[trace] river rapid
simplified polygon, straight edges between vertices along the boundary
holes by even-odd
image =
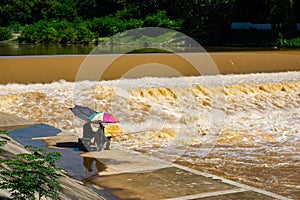
[[[117,124],[106,125],[106,132],[113,136],[112,145],[117,145],[204,171],[292,198],[300,200],[300,72],[283,72],[281,73],[267,73],[240,75],[226,75],[162,78],[147,77],[138,79],[124,79],[108,81],[55,82],[46,84],[10,84],[0,85],[0,112],[10,113],[36,122],[49,124],[71,134],[81,135],[83,121],[74,116],[69,109],[76,104],[90,107],[96,110],[111,112],[121,121]]]

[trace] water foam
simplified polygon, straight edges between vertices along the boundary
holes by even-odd
[[[69,109],[76,104],[90,107],[98,110],[111,112],[119,118],[120,124],[106,127],[107,131],[114,135],[113,142],[128,148],[168,159],[175,160],[179,158],[184,162],[188,162],[214,173],[225,173],[226,178],[235,177],[237,169],[235,165],[241,165],[244,173],[249,173],[248,179],[243,181],[250,181],[249,176],[255,176],[249,168],[254,163],[263,168],[267,166],[273,168],[285,166],[287,162],[291,166],[299,166],[300,147],[300,113],[300,72],[286,72],[282,73],[273,73],[238,75],[229,75],[165,78],[148,77],[137,79],[126,79],[107,81],[83,81],[74,83],[63,81],[47,84],[14,84],[0,85],[0,111],[10,113],[37,122],[50,124],[67,132],[80,136],[83,122],[72,114]],[[224,168],[223,164],[230,160],[233,172]],[[268,181],[269,177],[262,174],[260,178]],[[279,180],[283,180],[285,176],[278,174]],[[245,167],[242,163],[249,163]],[[254,180],[248,184],[255,184]],[[296,173],[292,169],[290,173]]]

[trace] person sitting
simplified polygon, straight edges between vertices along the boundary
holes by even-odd
[[[83,138],[91,138],[91,139],[95,137],[95,133],[93,129],[92,128],[92,122],[90,121],[86,121],[84,125],[83,126]]]
[[[97,143],[101,150],[102,150],[104,146],[105,144],[105,150],[109,150],[110,144],[110,139],[105,136],[105,128],[103,124],[99,121],[99,125],[98,130],[97,130],[95,139]]]
[[[110,139],[105,136],[105,128],[103,124],[99,121],[98,122],[86,121],[86,122],[83,126],[83,141],[87,140],[90,142],[85,142],[85,146],[86,144],[89,148],[91,144],[95,144],[97,146],[97,150],[103,150],[103,147],[105,150],[109,150],[110,144]],[[98,130],[95,132],[92,127],[92,123],[98,123]],[[104,147],[105,144],[105,149]]]

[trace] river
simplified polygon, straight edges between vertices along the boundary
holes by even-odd
[[[76,118],[68,109],[76,104],[87,106],[98,110],[111,112],[119,119],[120,123],[106,127],[106,131],[118,135],[112,142],[123,147],[168,160],[269,191],[288,197],[296,199],[300,199],[300,135],[299,131],[300,109],[300,75],[298,63],[294,59],[299,57],[298,53],[292,52],[290,59],[295,66],[291,72],[281,61],[269,59],[260,65],[269,66],[270,71],[262,73],[253,72],[245,74],[242,70],[239,74],[224,73],[196,76],[158,77],[122,78],[114,80],[89,80],[68,81],[64,80],[41,83],[3,83],[0,87],[0,111],[14,114],[27,119],[54,126],[72,134],[80,136],[83,122]],[[230,53],[225,62],[231,64],[231,68],[246,69],[251,72],[251,67],[256,70],[261,58],[245,60],[245,57],[236,57]],[[278,54],[272,52],[273,58],[278,60]],[[225,56],[225,52],[219,52],[219,57]],[[281,56],[286,56],[287,52],[282,52]],[[267,55],[261,51],[258,55]],[[26,68],[21,72],[26,75]],[[39,72],[34,75],[39,77]],[[125,72],[131,72],[132,68]],[[258,52],[253,53],[256,57]]]

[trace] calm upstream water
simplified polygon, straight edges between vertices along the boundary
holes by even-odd
[[[57,44],[51,44],[47,45],[39,44],[20,44],[17,42],[0,42],[0,56],[9,56],[32,55],[63,55],[78,54],[85,55],[89,54],[97,48],[97,45],[93,44],[88,45],[72,44],[67,45]],[[125,45],[99,45],[96,53],[107,54],[111,54],[126,53],[129,47]],[[271,48],[245,47],[205,47],[206,52],[234,51],[242,51],[271,50],[275,50]],[[187,48],[188,47],[183,48],[179,47],[169,47],[168,51],[175,52],[192,52],[203,51],[203,49],[193,47]],[[142,45],[137,48],[144,48]]]
[[[93,51],[97,51],[97,53],[104,54],[115,54],[127,52],[128,47],[125,45],[102,45],[97,47],[97,45],[93,44],[88,45],[86,44],[81,45],[79,44],[61,45],[63,44],[51,44],[47,45],[41,44],[20,44],[16,42],[8,42],[4,43],[0,43],[0,56],[10,56],[33,55],[75,55],[73,54],[86,55],[92,53]],[[175,48],[174,51],[179,51],[180,49]],[[139,47],[142,48],[144,47]]]

